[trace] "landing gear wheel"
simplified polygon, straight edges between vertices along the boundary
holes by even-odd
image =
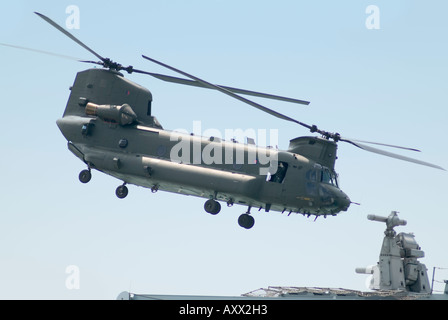
[[[79,177],[80,182],[84,183],[88,183],[91,179],[92,176],[90,170],[84,170],[80,172]]]
[[[205,211],[210,214],[215,215],[219,213],[221,209],[221,207],[220,203],[215,200],[211,199],[210,199],[205,202],[204,207]]]
[[[246,229],[251,229],[254,225],[255,221],[253,217],[248,214],[242,214],[238,219],[238,224],[242,227]]]
[[[125,198],[128,194],[128,188],[124,185],[120,185],[122,186],[117,187],[116,192],[116,196],[121,199]]]

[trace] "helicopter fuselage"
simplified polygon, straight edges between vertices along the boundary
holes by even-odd
[[[69,149],[91,169],[96,169],[129,184],[150,188],[154,192],[159,190],[201,197],[215,201],[224,201],[229,205],[238,204],[261,209],[309,215],[335,215],[341,211],[346,211],[350,204],[348,197],[338,188],[334,166],[335,153],[328,164],[300,154],[301,149],[307,156],[317,152],[318,156],[324,151],[318,146],[329,144],[336,153],[335,143],[322,139],[315,144],[312,136],[305,140],[306,148],[284,151],[212,137],[205,137],[165,130],[151,114],[152,95],[148,90],[126,79],[118,72],[100,69],[91,69],[78,73],[63,117],[56,122],[68,142]]]

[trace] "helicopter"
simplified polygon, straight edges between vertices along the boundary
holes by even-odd
[[[86,168],[79,173],[80,183],[87,183],[91,180],[93,169],[123,181],[116,189],[115,195],[120,199],[125,199],[129,191],[127,185],[134,185],[148,188],[153,192],[162,191],[205,198],[204,208],[207,213],[215,215],[221,211],[221,202],[231,206],[235,204],[247,207],[247,211],[239,216],[237,224],[246,229],[252,228],[255,222],[250,209],[301,214],[308,217],[333,216],[348,209],[353,202],[340,188],[335,168],[338,142],[345,142],[363,150],[442,170],[442,167],[366,145],[371,144],[413,151],[420,150],[387,144],[343,138],[339,133],[329,132],[289,117],[244,97],[253,96],[306,105],[308,101],[214,84],[144,55],[144,59],[187,77],[181,78],[139,70],[131,66],[124,66],[100,55],[45,15],[35,12],[38,16],[95,56],[100,61],[78,61],[99,65],[103,68],[92,68],[77,73],[62,117],[55,122],[67,141],[68,149],[85,164]],[[290,140],[287,151],[258,146],[250,139],[245,143],[214,137],[205,137],[164,129],[152,112],[152,92],[124,77],[123,72],[148,75],[167,82],[216,90],[275,117],[297,124],[318,135],[298,137]]]

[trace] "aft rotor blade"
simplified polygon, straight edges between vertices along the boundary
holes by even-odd
[[[52,20],[44,15],[37,12],[34,13],[50,24],[58,30],[74,41],[85,49],[87,50],[98,58],[102,61],[106,60],[105,59],[82,42],[70,33],[64,29]]]
[[[2,46],[23,50],[40,53],[40,54],[44,54],[53,56],[66,59],[72,60],[80,62],[84,62],[81,59],[70,56],[59,54],[41,50],[25,47],[20,46],[16,45],[12,45],[3,43],[0,43],[1,47]]]
[[[278,100],[293,103],[305,105],[309,105],[311,102],[292,98],[286,97],[270,94],[253,91],[237,88],[220,85],[216,85],[234,93],[255,96],[264,98]],[[173,83],[198,87],[210,89],[216,89],[208,87],[197,81],[174,77],[156,73],[146,72],[138,70],[134,70],[134,72],[143,73],[154,77],[160,80]]]
[[[182,71],[156,60],[143,55],[143,58],[183,75],[200,83],[205,87],[217,90],[223,93],[252,106],[258,109],[274,116],[278,118],[292,122],[301,125],[311,130],[314,128],[311,126],[306,124],[275,111],[261,105],[250,100],[240,96],[224,88],[210,83],[206,81],[194,76]]]
[[[430,167],[446,171],[445,169],[439,166],[412,158],[407,157],[393,153],[379,149],[364,145],[360,143],[348,140],[342,139],[340,140],[343,141],[350,143],[355,146],[366,151],[367,151],[394,158],[401,160],[410,162]]]
[[[46,51],[42,50],[36,49],[20,46],[2,43],[0,43],[0,46],[3,46],[22,50],[34,52],[38,53],[57,57],[61,58],[75,61],[85,63],[89,63],[94,64],[103,65],[103,62],[95,61],[89,61],[74,57],[60,54]]]

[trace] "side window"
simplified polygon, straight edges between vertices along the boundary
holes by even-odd
[[[317,171],[313,169],[312,169],[308,171],[307,170],[306,177],[307,179],[312,182],[317,182]]]
[[[269,181],[278,183],[282,183],[285,177],[288,166],[288,163],[279,161],[281,162],[278,162],[278,167],[276,173],[272,175],[270,180]]]

